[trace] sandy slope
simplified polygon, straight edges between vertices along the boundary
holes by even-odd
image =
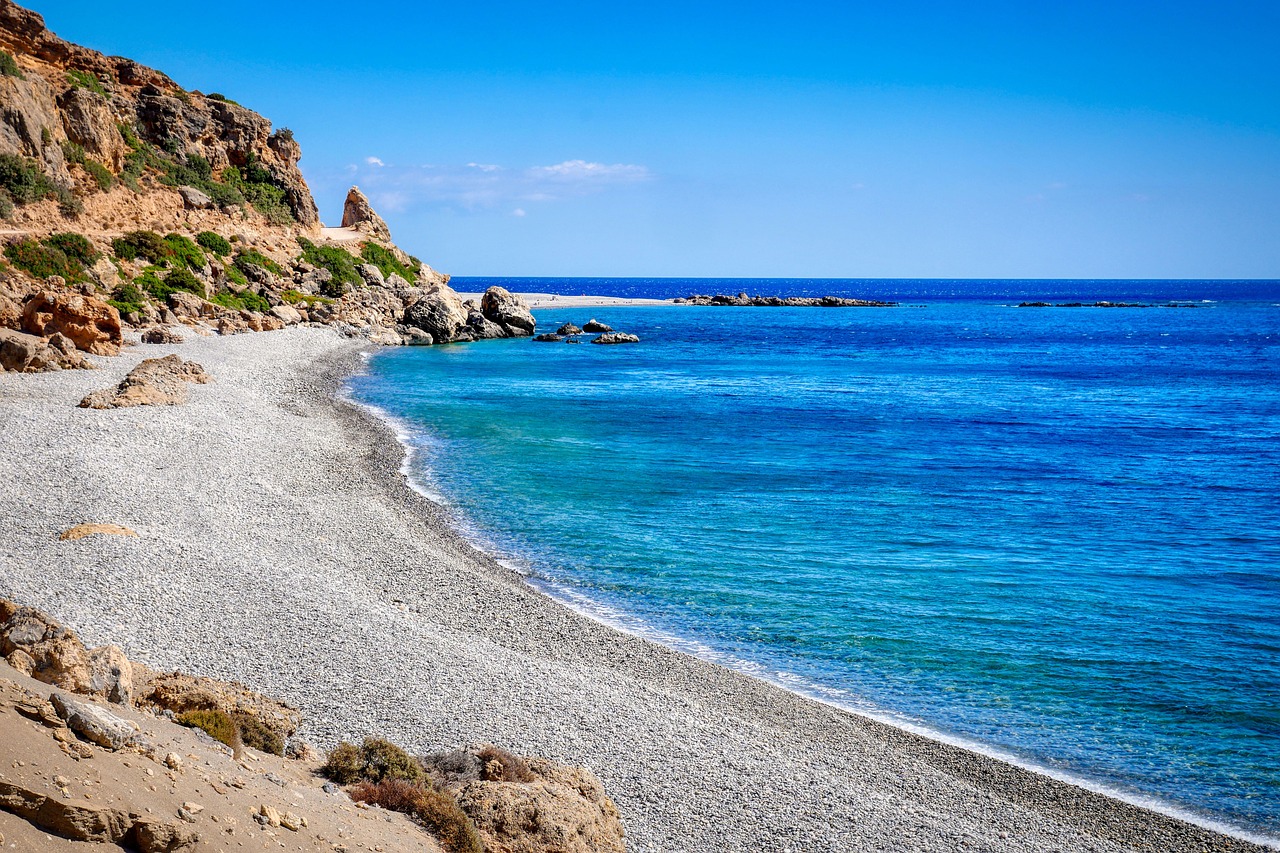
[[[325,329],[295,328],[286,331],[134,348],[99,371],[0,377],[0,455],[6,470],[0,497],[0,594],[42,608],[78,629],[89,643],[112,641],[151,664],[242,681],[302,707],[311,729],[303,734],[323,745],[376,732],[424,752],[480,739],[594,769],[618,803],[634,850],[1001,850],[1243,850],[1248,845],[786,693],[780,689],[598,625],[537,594],[451,533],[442,510],[410,491],[396,473],[402,459],[389,431],[349,406],[332,402],[338,376],[356,362],[356,345]],[[74,408],[83,393],[115,381],[140,358],[173,351],[203,363],[216,382],[193,388],[191,403],[180,408],[91,411]],[[82,521],[117,522],[140,532],[138,539],[103,536],[58,543],[56,531]]]

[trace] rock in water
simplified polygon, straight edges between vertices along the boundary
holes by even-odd
[[[600,335],[596,338],[592,340],[592,343],[609,345],[614,344],[637,343],[641,340],[637,336],[632,334],[619,332],[608,332]]]
[[[97,298],[70,292],[45,290],[36,294],[23,306],[22,327],[26,333],[47,337],[59,332],[70,339],[77,349],[97,355],[111,356],[118,355],[123,341],[120,318],[117,309]]]
[[[582,327],[582,331],[588,333],[608,333],[614,331],[611,327],[592,318]]]
[[[350,190],[345,201],[342,222],[342,227],[354,228],[380,240],[391,242],[391,237],[389,228],[383,219],[375,213],[368,199],[358,188],[353,186]]]
[[[467,324],[468,313],[457,293],[447,286],[439,286],[428,291],[416,302],[404,310],[403,321],[405,325],[420,329],[430,335],[436,343],[445,343],[455,340]]]
[[[481,300],[480,309],[484,317],[502,327],[509,336],[515,337],[532,335],[536,326],[536,322],[527,305],[521,297],[497,285],[487,289]]]
[[[162,358],[145,360],[132,370],[116,388],[97,391],[88,395],[80,402],[79,407],[98,409],[120,408],[144,405],[177,405],[187,402],[186,382],[202,384],[210,381],[202,366],[195,362],[185,361],[178,355],[170,355]]]
[[[582,334],[584,330],[571,323],[566,323],[557,329],[556,334],[563,336],[577,335]]]
[[[533,340],[537,342],[559,342],[565,340],[565,336],[558,333],[543,333],[534,337]]]

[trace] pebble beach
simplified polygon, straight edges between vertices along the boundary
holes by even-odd
[[[5,486],[0,491],[0,595],[42,609],[78,630],[89,644],[116,643],[149,665],[239,681],[298,706],[306,718],[302,737],[322,748],[375,734],[422,753],[482,741],[592,769],[618,804],[631,850],[1031,851],[1260,850],[1260,846],[817,702],[592,621],[543,595],[457,534],[445,509],[412,490],[402,474],[403,450],[393,429],[342,397],[343,380],[360,369],[369,347],[326,328],[295,327],[281,332],[189,338],[181,344],[132,346],[94,370],[0,376],[0,446]],[[113,384],[141,360],[172,353],[199,362],[214,381],[193,389],[186,405],[98,411],[75,407],[87,393]],[[140,535],[58,541],[58,532],[79,523],[120,524]]]

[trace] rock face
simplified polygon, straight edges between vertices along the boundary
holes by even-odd
[[[0,327],[0,370],[30,373],[66,369],[94,369],[94,365],[81,355],[69,338],[59,333],[45,339]]]
[[[619,332],[609,332],[600,335],[592,340],[593,344],[613,345],[617,344],[638,343],[640,340],[638,336],[632,334]]]
[[[349,191],[345,201],[342,222],[342,227],[354,228],[382,241],[390,242],[391,238],[389,228],[383,219],[375,213],[368,199],[358,188],[353,186]]]
[[[504,288],[498,286],[494,286],[487,289],[481,300],[480,310],[485,318],[498,325],[511,337],[529,336],[533,334],[536,323],[527,305],[521,297],[511,293]]]
[[[486,744],[424,758],[425,766],[438,783],[454,794],[461,809],[472,820],[488,853],[624,853],[624,833],[615,804],[607,797],[599,780],[587,769],[559,765],[544,759],[517,757]]]
[[[22,328],[26,333],[46,337],[59,333],[70,339],[77,349],[97,355],[111,356],[118,355],[123,340],[119,313],[114,307],[97,298],[66,291],[45,290],[37,294],[24,305],[22,317]]]
[[[178,355],[170,355],[162,358],[145,360],[136,367],[114,388],[94,392],[84,398],[78,406],[82,408],[102,409],[123,408],[144,405],[179,405],[187,401],[187,383],[205,384],[210,380],[202,366],[194,362],[185,361]]]

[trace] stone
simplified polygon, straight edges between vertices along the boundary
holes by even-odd
[[[141,337],[142,342],[148,344],[168,344],[181,343],[184,339],[169,328],[162,326],[155,326],[145,331]]]
[[[265,824],[275,828],[281,826],[281,816],[278,810],[272,806],[265,804],[260,804],[258,815],[265,819]]]
[[[368,286],[372,286],[381,287],[386,285],[386,278],[380,269],[372,264],[357,264],[357,271]]]
[[[608,333],[614,331],[611,327],[592,318],[582,327],[583,332],[588,333]]]
[[[565,340],[565,336],[557,333],[542,333],[533,337],[533,341],[540,342],[559,342]]]
[[[22,330],[30,334],[47,337],[60,332],[74,342],[77,349],[97,355],[117,356],[123,341],[119,314],[116,308],[94,297],[63,291],[43,290],[32,297],[23,307]]]
[[[345,228],[353,228],[385,242],[392,241],[389,228],[383,219],[374,212],[368,199],[357,187],[352,186],[345,201],[341,225]]]
[[[70,338],[58,333],[47,339],[0,327],[0,370],[24,373],[44,372],[65,369],[95,369],[94,365],[81,355]]]
[[[91,650],[88,654],[91,692],[104,696],[109,701],[116,704],[129,705],[132,701],[134,690],[132,675],[132,666],[119,646],[113,645],[107,645]]]
[[[0,652],[8,658],[20,651],[30,658],[31,663],[27,673],[36,679],[63,689],[81,693],[91,692],[91,675],[87,650],[74,631],[62,627],[34,608],[22,607],[5,600],[0,600]]]
[[[133,537],[137,537],[137,533],[129,528],[114,524],[88,523],[73,526],[61,532],[58,537],[60,541],[76,540],[93,535],[113,535]]]
[[[170,355],[162,358],[144,360],[136,367],[114,388],[92,392],[80,402],[79,407],[97,409],[123,408],[144,405],[179,405],[187,401],[187,383],[206,384],[210,379],[197,362],[187,361],[176,355]]]
[[[608,345],[615,344],[638,343],[640,340],[638,336],[629,333],[613,332],[608,332],[600,335],[592,340],[592,344],[603,344]]]
[[[487,289],[480,302],[480,310],[485,318],[499,325],[512,337],[532,335],[537,324],[523,298],[499,286],[494,286]]]
[[[189,210],[205,210],[214,209],[216,205],[212,198],[197,188],[189,186],[179,186],[178,191],[182,198],[184,207]]]
[[[90,742],[115,751],[137,742],[137,733],[130,723],[100,706],[72,699],[64,694],[55,692],[49,697],[58,715],[72,731]]]
[[[295,325],[302,322],[302,317],[298,310],[289,305],[282,304],[272,307],[270,313],[286,325]]]
[[[473,310],[468,312],[467,324],[476,339],[494,339],[508,337],[503,327],[488,319],[478,310]]]
[[[468,315],[458,294],[448,287],[437,287],[426,291],[422,297],[404,310],[403,321],[405,325],[418,328],[430,335],[435,343],[443,343],[455,340],[466,326]]]
[[[583,334],[583,330],[572,323],[566,323],[557,329],[556,333],[563,336],[579,335]]]

